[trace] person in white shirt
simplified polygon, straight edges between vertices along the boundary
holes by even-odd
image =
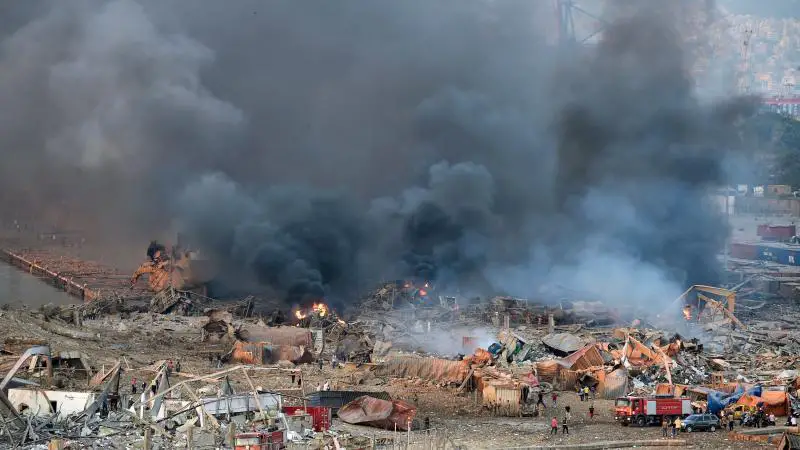
[[[324,384],[323,389],[325,391],[329,391],[330,389],[330,385],[328,381],[327,380]]]

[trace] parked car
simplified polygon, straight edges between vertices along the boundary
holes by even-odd
[[[682,421],[681,430],[687,432],[698,431],[702,430],[715,431],[720,427],[720,420],[715,414],[692,414]]]

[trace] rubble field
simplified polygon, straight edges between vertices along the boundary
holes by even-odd
[[[727,287],[694,286],[677,299],[650,310],[619,309],[566,292],[559,301],[505,297],[461,298],[423,281],[404,280],[383,283],[341,310],[322,301],[289,307],[256,296],[220,301],[173,288],[130,296],[107,289],[89,301],[27,309],[0,308],[0,417],[0,448],[209,448],[230,446],[239,440],[260,439],[265,448],[445,448],[484,449],[553,447],[608,442],[607,448],[633,445],[646,448],[664,445],[704,448],[769,448],[799,433],[791,418],[800,408],[796,398],[800,369],[800,307],[773,282],[774,267],[733,260]],[[693,413],[713,414],[721,427],[735,417],[733,431],[678,431],[675,440],[662,438],[661,419],[684,418]],[[558,434],[551,435],[551,419],[558,421]],[[570,434],[562,433],[565,420]]]

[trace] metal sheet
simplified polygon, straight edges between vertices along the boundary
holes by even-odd
[[[434,380],[438,382],[442,382],[459,383],[463,382],[469,371],[468,361],[455,361],[433,358],[422,358],[405,357],[392,359],[376,368],[375,375],[382,376],[388,376],[402,378],[418,378],[426,380]]]
[[[542,338],[542,342],[549,348],[568,354],[576,351],[582,348],[587,343],[571,333],[555,333],[553,334],[548,334]]]
[[[240,394],[219,399],[215,397],[202,398],[203,408],[205,411],[213,415],[233,414],[245,412],[258,411],[259,407],[252,394]],[[263,410],[272,410],[281,411],[281,395],[265,393],[258,395],[259,402]]]
[[[382,391],[378,392],[352,391],[317,391],[307,395],[310,406],[322,406],[331,408],[333,414],[336,414],[339,408],[348,403],[349,403],[362,396],[368,395],[375,398],[386,400],[391,400],[390,395],[386,392]]]
[[[606,374],[603,385],[602,384],[600,395],[606,399],[613,399],[624,396],[628,393],[628,378],[627,369],[621,368]]]
[[[416,414],[416,408],[409,404],[400,400],[389,401],[375,398],[370,396],[362,396],[342,407],[339,411],[339,416],[341,420],[347,423],[368,425],[389,430],[395,429],[404,431],[408,430]]]
[[[277,327],[255,326],[249,326],[246,328],[251,342],[267,342],[273,345],[303,346],[307,348],[313,348],[313,338],[310,330],[302,328],[285,326]]]

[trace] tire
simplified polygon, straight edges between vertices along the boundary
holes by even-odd
[[[712,425],[709,427],[709,431],[714,432],[716,431],[717,427],[715,425]]]
[[[686,432],[689,433],[693,432],[692,431],[692,427],[691,426],[687,426],[686,428]]]
[[[646,418],[643,416],[639,416],[636,420],[637,427],[638,426],[642,427],[646,426]]]

